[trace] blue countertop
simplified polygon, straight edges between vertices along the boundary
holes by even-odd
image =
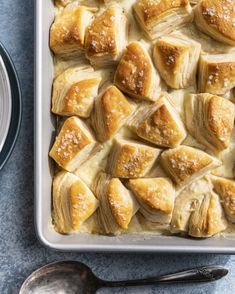
[[[110,254],[95,254],[61,253],[47,249],[40,245],[35,235],[33,216],[33,166],[34,162],[33,153],[33,142],[34,138],[33,125],[33,77],[34,63],[33,56],[34,38],[33,34],[34,22],[33,0],[0,0],[0,39],[10,53],[18,71],[22,88],[23,104],[23,118],[21,130],[18,141],[11,158],[0,174],[0,264],[0,294],[7,294],[17,293],[22,282],[30,273],[38,267],[53,261],[68,259],[80,260],[92,267],[95,273],[101,277],[109,279],[141,278],[206,264],[222,264],[230,269],[229,275],[224,279],[214,283],[197,285],[177,285],[129,289],[105,290],[99,291],[99,293],[157,293],[161,294],[166,293],[218,293],[235,294],[235,256],[221,255],[178,255],[150,254],[146,255]]]

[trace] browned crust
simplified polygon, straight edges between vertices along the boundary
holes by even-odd
[[[210,157],[205,153],[201,151],[191,147],[183,146],[178,147],[178,148],[166,151],[162,154],[163,166],[166,166],[167,169],[170,169],[172,174],[182,182],[186,180],[193,175],[212,163],[212,158]]]
[[[63,100],[63,104],[62,107],[61,112],[69,112],[67,113],[75,112],[78,105],[82,105],[83,104],[83,100],[90,96],[92,92],[92,89],[98,85],[99,85],[101,79],[97,79],[93,78],[94,79],[89,79],[80,81],[72,85],[67,92]]]
[[[196,9],[200,9],[200,13],[203,18],[207,24],[208,25],[213,29],[217,31],[223,36],[234,41],[235,43],[235,11],[234,6],[235,8],[235,2],[234,0],[230,1],[224,0],[202,0],[198,5],[200,6]]]
[[[170,10],[170,9],[185,8],[190,5],[188,0],[174,0],[176,1],[168,0],[155,1],[151,0],[139,0],[135,6],[135,10],[138,14],[141,20],[147,28],[149,28],[153,26],[158,18],[163,14]]]
[[[115,30],[115,19],[116,15],[114,7],[110,7],[93,21],[91,25],[88,28],[86,33],[85,42],[86,54],[87,58],[94,57],[94,56],[111,55],[115,56],[118,54],[117,49],[117,42]]]
[[[133,179],[129,180],[128,185],[128,186],[138,198],[140,198],[146,205],[155,210],[164,212],[164,213],[168,214],[172,212],[174,204],[173,201],[169,202],[168,196],[172,196],[168,194],[171,193],[173,189],[169,181],[163,178],[156,178],[154,179]]]
[[[114,215],[115,219],[120,227],[125,230],[128,229],[128,226],[131,220],[133,213],[133,206],[129,199],[124,196],[120,190],[120,187],[122,184],[119,179],[115,178],[117,179],[112,179],[109,183],[107,189],[107,196],[109,205],[113,215]]]
[[[115,86],[110,86],[101,98],[102,107],[103,111],[103,117],[105,128],[106,128],[107,138],[111,138],[114,133],[119,129],[120,125],[125,118],[126,118],[132,113],[133,109],[130,104],[122,93],[122,92],[118,90]]]
[[[117,68],[115,76],[115,84],[122,90],[128,93],[132,93],[136,95],[143,96],[147,96],[151,85],[152,73],[153,75],[151,61],[147,53],[143,48],[138,42],[134,42],[129,44],[124,52],[121,60]]]
[[[208,118],[207,120],[209,129],[212,133],[220,142],[225,148],[228,147],[231,135],[234,125],[234,113],[233,106],[230,101],[227,100],[217,96],[213,96],[209,99],[207,109],[208,113],[207,114]]]
[[[84,134],[83,130],[78,126],[76,117],[71,117],[67,119],[63,125],[59,134],[56,138],[55,142],[49,154],[61,167],[65,167],[75,155],[87,145],[91,143],[91,142],[88,137]]]
[[[116,163],[115,168],[112,172],[114,176],[124,178],[130,178],[139,177],[143,175],[143,172],[155,158],[156,156],[155,152],[148,147],[136,147],[125,144],[122,148]]]

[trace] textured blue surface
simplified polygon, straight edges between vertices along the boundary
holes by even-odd
[[[33,94],[33,24],[34,20],[32,0],[0,0],[0,39],[7,48],[12,57],[18,71],[22,87],[23,101],[23,119],[21,132],[15,149],[11,158],[6,166],[0,173],[0,198],[1,202],[0,209],[0,294],[16,293],[24,279],[36,268],[49,262],[66,259],[74,259],[83,261],[92,267],[95,273],[101,277],[108,279],[121,279],[143,277],[174,271],[180,269],[207,264],[224,264],[230,269],[230,274],[224,279],[215,283],[198,285],[190,285],[184,286],[180,285],[142,288],[125,290],[103,290],[98,293],[161,293],[205,293],[222,293],[231,294],[235,293],[235,257],[216,255],[158,255],[98,254],[79,254],[61,253],[49,250],[41,246],[36,239],[33,222]]]

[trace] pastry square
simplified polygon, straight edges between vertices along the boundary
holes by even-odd
[[[198,85],[198,91],[201,93],[209,93],[217,95],[223,95],[230,91],[231,89],[235,87],[235,53],[229,53],[227,54],[221,54],[211,55],[207,54],[201,56],[199,64],[199,70],[198,74],[199,78]]]
[[[192,9],[190,5],[189,0],[174,0],[176,1],[168,0],[138,0],[134,6],[134,10],[135,16],[138,22],[142,28],[149,38],[153,40],[162,36],[163,35],[168,34],[184,25],[185,24],[192,21],[193,18],[192,13]]]
[[[85,39],[86,57],[90,61],[93,66],[102,67],[106,66],[111,65],[118,62],[125,47],[126,47],[128,35],[128,24],[127,19],[121,7],[117,5],[112,5],[105,10],[101,15],[97,16],[87,30]]]
[[[202,151],[198,149],[191,147],[182,145],[176,148],[164,151],[161,155],[161,162],[163,167],[167,173],[177,185],[181,188],[191,183],[197,179],[202,177],[210,171],[215,168],[221,165],[221,162],[217,159]]]
[[[170,96],[166,93],[162,93],[160,99],[156,103],[149,105],[144,105],[137,110],[132,119],[128,122],[128,126],[140,137],[145,140],[162,147],[169,147],[171,148],[176,147],[181,144],[187,135],[185,128],[181,119],[179,115],[174,107],[170,101]]]
[[[185,102],[185,115],[187,128],[191,135],[196,138],[199,142],[203,144],[215,152],[219,152],[229,147],[231,137],[234,126],[235,112],[235,108],[234,104],[227,99],[217,96],[210,94],[205,93],[203,94],[191,94],[186,97]]]
[[[235,21],[234,23],[235,17],[235,0],[201,0],[195,8],[194,10],[195,20],[196,26],[203,32],[207,34],[216,40],[233,46],[235,45]]]
[[[69,117],[64,123],[61,129],[49,154],[56,162],[60,166],[64,169],[71,172],[75,171],[78,168],[89,158],[94,155],[97,144],[92,133],[88,128],[83,121],[76,117]]]
[[[197,68],[201,50],[201,44],[181,34],[169,36],[164,36],[158,39],[154,46],[153,55],[154,62],[161,76],[169,87],[176,89],[186,88],[195,85],[196,81],[196,76]]]
[[[84,53],[84,42],[86,29],[92,20],[94,8],[87,7],[83,6],[79,6],[75,3],[71,3],[58,13],[51,27],[50,32],[50,47],[54,54],[59,55],[65,57],[72,57],[79,56]]]
[[[212,183],[214,187],[214,191],[220,196],[222,205],[225,211],[227,218],[230,222],[235,223],[235,181],[224,178],[212,176],[211,179]]]
[[[170,180],[166,178],[146,178],[142,179],[133,179],[129,180],[128,185],[130,189],[134,194],[136,198],[139,203],[140,207],[139,211],[148,221],[161,224],[168,224],[170,223],[174,206],[175,196],[175,191],[173,186]]]
[[[53,181],[53,217],[55,229],[60,233],[66,234],[76,232],[85,221],[94,213],[98,206],[99,202],[91,191],[86,185],[83,181],[73,174],[63,171],[56,175]]]
[[[97,98],[95,102],[95,106],[91,118],[93,127],[95,131],[96,136],[99,141],[103,142],[108,140],[112,138],[119,130],[124,124],[128,118],[133,112],[135,108],[122,93],[117,87],[113,85],[108,85]]]
[[[134,141],[119,139],[115,139],[109,155],[107,170],[108,173],[115,177],[126,178],[135,178],[144,177],[150,170],[153,166],[155,162],[158,157],[161,150],[142,144],[138,142]]]
[[[218,195],[210,191],[199,193],[191,193],[186,188],[176,199],[171,224],[171,231],[174,233],[186,233],[192,237],[201,238],[207,238],[219,233],[223,231],[227,228],[227,222]]]
[[[113,178],[109,175],[101,172],[97,176],[93,188],[94,192],[97,196],[100,202],[100,206],[98,211],[98,215],[100,223],[103,228],[104,232],[107,234],[117,235],[126,230],[127,230],[132,218],[135,214],[139,208],[139,206],[131,192],[126,188],[118,178]]]
[[[65,116],[71,116],[76,115],[80,117],[85,118],[89,117],[94,103],[95,98],[98,94],[98,90],[102,79],[100,71],[95,71],[90,67],[73,67],[75,68],[70,68],[65,71],[56,78],[53,84],[52,105],[52,112],[58,115]]]
[[[114,84],[121,90],[132,97],[137,98],[142,100],[155,101],[158,99],[161,91],[160,84],[160,78],[157,72],[154,67],[151,59],[147,51],[143,45],[139,42],[132,42],[127,46],[119,63],[115,75],[114,80]]]

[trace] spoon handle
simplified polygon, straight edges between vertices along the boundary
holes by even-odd
[[[197,268],[193,269],[179,272],[172,274],[165,275],[161,276],[137,280],[115,281],[101,281],[101,287],[116,287],[135,286],[148,285],[152,284],[173,283],[186,283],[205,282],[214,281],[219,279],[228,274],[228,270],[221,266],[204,266]]]

